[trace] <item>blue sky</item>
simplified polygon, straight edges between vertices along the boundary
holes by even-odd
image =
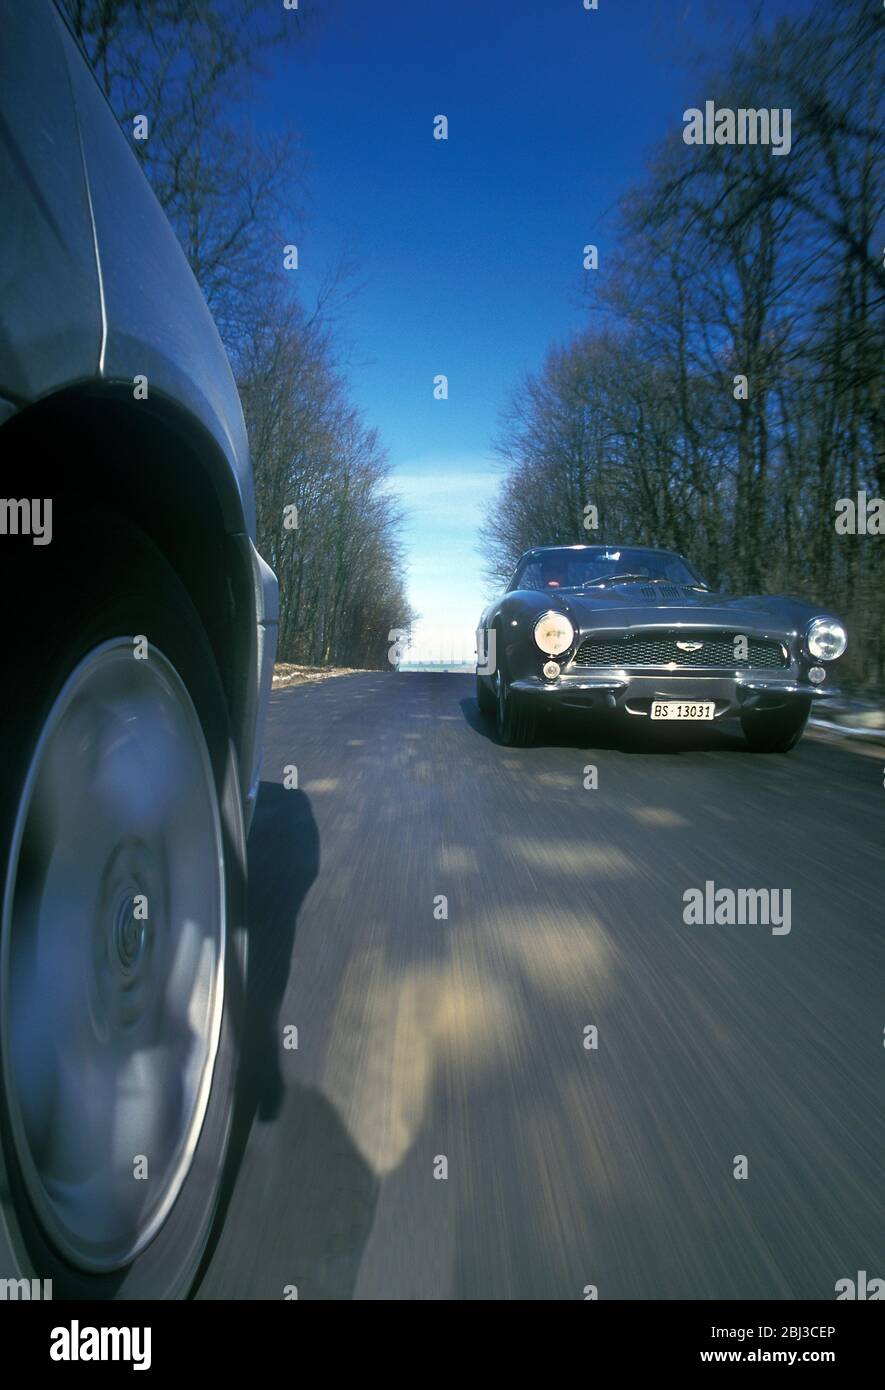
[[[755,6],[730,0],[599,0],[599,10],[588,11],[576,0],[314,0],[315,19],[306,39],[277,64],[266,91],[270,111],[290,118],[300,135],[307,159],[307,200],[297,232],[300,286],[309,298],[325,272],[344,255],[355,263],[361,292],[341,308],[337,329],[348,352],[351,394],[389,449],[394,485],[406,509],[405,541],[410,599],[422,616],[419,633],[423,648],[472,649],[473,628],[487,597],[479,530],[490,511],[502,467],[492,453],[499,412],[509,390],[541,361],[551,342],[566,339],[586,323],[581,252],[586,242],[598,243],[603,275],[614,206],[622,193],[641,180],[651,149],[669,132],[682,129],[682,110],[715,96],[700,79],[705,70],[753,29]],[[765,21],[809,12],[807,0],[764,0]],[[433,378],[441,372],[449,378],[449,400],[433,400]],[[433,140],[433,118],[442,112],[449,120],[448,141]]]

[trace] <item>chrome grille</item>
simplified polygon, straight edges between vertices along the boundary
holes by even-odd
[[[574,666],[586,668],[597,667],[659,667],[748,669],[753,667],[784,668],[790,664],[782,643],[772,639],[747,637],[747,658],[738,662],[735,657],[735,637],[745,634],[704,631],[681,631],[677,634],[639,633],[635,634],[597,635],[584,640],[574,658]],[[698,642],[702,644],[697,651],[680,650],[676,642]]]

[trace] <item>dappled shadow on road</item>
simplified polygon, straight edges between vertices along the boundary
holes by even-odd
[[[858,798],[857,767],[823,768],[824,751],[810,744],[787,758],[715,759],[727,742],[686,744],[681,730],[661,730],[660,753],[677,733],[679,758],[580,757],[566,736],[524,751],[499,748],[452,677],[434,677],[427,698],[404,700],[375,725],[364,716],[337,738],[347,753],[325,759],[313,803],[323,831],[324,871],[302,916],[300,905],[316,871],[316,832],[309,809],[272,787],[249,847],[256,901],[252,930],[264,938],[253,1014],[256,1040],[235,1193],[200,1298],[282,1298],[292,1284],[303,1298],[580,1298],[590,1282],[607,1298],[822,1297],[836,1268],[868,1268],[880,1231],[871,1148],[861,1143],[872,1087],[865,1043],[876,1017],[872,884],[806,879],[807,862],[845,859],[847,839],[821,812]],[[796,932],[784,942],[766,931],[689,929],[683,918],[684,889],[697,884],[747,882],[793,884]],[[280,1003],[288,977],[285,1008],[304,1028],[303,1051],[282,1053]],[[852,1027],[821,1050],[819,1019],[851,1008]],[[751,1154],[753,1184],[734,1182],[734,1154]],[[599,763],[600,788],[588,792],[582,778],[587,761]],[[296,912],[302,925],[290,967]]]
[[[652,729],[648,720],[601,712],[584,715],[572,710],[564,710],[557,715],[545,714],[540,718],[533,746],[539,747],[611,750],[631,754],[655,754],[704,751],[749,753],[749,749],[736,722],[688,728],[665,727],[659,722]],[[474,731],[497,745],[494,717],[480,714],[475,697],[462,698],[459,703],[465,721]]]
[[[875,1165],[855,1137],[868,1114],[871,1070],[859,1039],[873,1034],[875,943],[863,927],[871,908],[868,882],[846,908],[843,884],[804,886],[803,865],[821,856],[833,831],[821,815],[835,791],[813,745],[785,757],[715,758],[714,752],[744,747],[738,733],[706,742],[662,729],[656,754],[680,749],[678,758],[600,758],[600,790],[586,791],[568,738],[523,751],[500,748],[463,687],[428,704],[424,738],[433,765],[426,808],[419,815],[397,784],[389,801],[399,816],[395,858],[384,861],[385,837],[375,840],[380,886],[372,900],[373,931],[360,934],[341,982],[326,1090],[383,1183],[356,1295],[395,1298],[580,1298],[590,1283],[606,1298],[825,1297],[836,1267],[864,1268],[882,1228],[875,1211]],[[705,880],[792,884],[798,930],[787,942],[755,928],[690,928],[683,918],[684,890]],[[818,1021],[835,1007],[865,1021],[821,1053]],[[741,1153],[752,1153],[753,1184],[736,1183],[732,1164]],[[462,727],[443,721],[461,695]],[[445,902],[446,916],[430,919],[433,901]],[[446,1181],[435,1181],[441,1156],[447,1160]],[[845,1172],[836,1193],[826,1175]],[[587,1047],[587,1027],[597,1029],[596,1047]]]

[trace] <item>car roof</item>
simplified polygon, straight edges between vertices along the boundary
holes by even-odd
[[[610,542],[612,543],[547,545],[529,548],[520,558],[537,555],[557,550],[568,550],[586,552],[608,551],[618,549],[636,549],[655,553],[675,555],[680,553],[670,549],[646,545],[637,545],[631,542]]]

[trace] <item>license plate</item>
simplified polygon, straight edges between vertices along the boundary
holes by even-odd
[[[715,712],[715,701],[691,702],[659,701],[651,704],[651,719],[656,720],[713,720]]]

